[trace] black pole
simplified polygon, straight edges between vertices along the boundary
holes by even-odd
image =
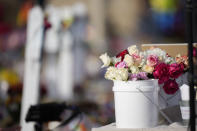
[[[188,49],[189,63],[189,75],[188,79],[190,88],[189,90],[190,94],[190,123],[189,127],[190,126],[191,131],[195,131],[195,100],[194,85],[194,81],[193,77],[194,75],[193,71],[194,73],[193,64],[193,4],[192,0],[186,0],[186,29],[188,45]]]

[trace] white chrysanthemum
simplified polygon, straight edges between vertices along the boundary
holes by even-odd
[[[103,54],[99,57],[102,61],[103,63],[102,69],[104,67],[108,67],[109,66],[111,62],[111,58],[107,55],[107,53]]]
[[[136,66],[131,66],[130,69],[132,74],[138,74],[140,72],[138,67]]]
[[[138,50],[136,45],[132,45],[134,46],[127,47],[129,48],[127,49],[130,55],[135,54],[139,54],[139,50]]]
[[[131,67],[134,63],[133,57],[128,54],[126,54],[123,61],[127,64],[128,67]]]
[[[121,57],[117,58],[116,57],[112,57],[111,60],[114,66],[116,63],[117,63],[121,61]]]
[[[120,68],[120,69],[113,67],[109,67],[106,72],[105,77],[106,79],[113,80],[119,80],[124,81],[128,80],[128,69],[124,68]]]

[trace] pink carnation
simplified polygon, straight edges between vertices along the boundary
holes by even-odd
[[[182,74],[184,70],[184,66],[185,65],[181,64],[174,63],[170,65],[169,68],[169,73],[170,77],[175,78],[175,79],[179,77],[181,74],[182,76]]]
[[[164,63],[161,63],[157,65],[154,70],[153,73],[154,78],[159,79],[159,82],[158,80],[159,84],[161,84],[169,80],[169,65],[168,65]]]
[[[159,62],[159,60],[157,56],[155,55],[149,55],[147,59],[147,65],[152,66],[152,67],[158,64]]]
[[[169,94],[173,94],[179,89],[178,86],[177,82],[175,80],[171,80],[169,79],[168,81],[164,83],[163,90],[164,88],[165,93]]]

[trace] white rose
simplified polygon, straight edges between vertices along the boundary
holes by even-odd
[[[132,74],[138,74],[140,72],[138,67],[134,66],[131,66],[130,69]]]
[[[128,67],[131,67],[134,63],[133,57],[128,54],[126,54],[123,61],[127,64]]]
[[[102,61],[103,63],[102,69],[104,67],[108,67],[109,66],[111,62],[111,58],[107,55],[107,53],[103,54],[99,57]]]
[[[113,67],[109,67],[107,70],[106,75],[105,73],[105,78],[111,80],[119,80],[124,81],[128,80],[128,70],[125,68],[118,69],[118,68]]]
[[[135,45],[128,47],[128,51],[130,55],[134,54],[138,54],[139,52],[139,50],[138,50],[136,45]]]

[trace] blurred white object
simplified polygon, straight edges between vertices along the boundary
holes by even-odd
[[[57,70],[56,55],[59,50],[59,45],[60,41],[59,36],[61,25],[60,27],[61,22],[60,17],[60,10],[51,5],[50,5],[46,7],[46,12],[48,15],[48,20],[51,25],[51,28],[48,29],[46,33],[46,37],[44,47],[46,55],[46,59],[44,65],[45,68],[43,70],[43,78],[45,79],[46,83],[47,90],[48,92],[48,96],[51,98],[56,98],[58,97],[56,89],[57,85]]]
[[[45,50],[47,53],[51,53],[53,54],[58,52],[59,45],[60,41],[59,38],[59,34],[61,26],[60,11],[59,9],[52,6],[48,6],[46,9],[47,14],[49,14],[48,16],[48,20],[52,26],[51,27],[51,28],[47,30],[46,34],[46,38],[45,42],[46,44],[44,45],[45,49]]]
[[[68,31],[64,31],[66,32],[62,32],[62,39],[61,48],[59,53],[58,68],[58,73],[57,77],[58,85],[56,91],[57,89],[58,94],[60,99],[67,100],[69,100],[73,98],[73,89],[74,85],[73,80],[73,56],[72,52],[71,47],[73,43],[73,39],[71,33]]]
[[[73,71],[74,69],[72,48],[73,44],[73,37],[69,30],[67,29],[68,27],[65,29],[64,30],[62,25],[62,29],[60,35],[60,40],[61,42],[59,46],[60,46],[58,63],[57,74],[58,72],[57,79],[58,84],[57,89],[57,91],[60,99],[65,100],[71,100],[73,97],[73,90],[74,84],[73,75]],[[73,12],[71,7],[68,7],[66,6],[61,9],[62,10],[60,16],[61,14],[61,22],[66,21],[73,19]]]
[[[74,76],[75,84],[78,86],[82,85],[83,81],[84,82],[86,74],[87,73],[85,69],[85,65],[87,58],[87,46],[85,42],[86,37],[87,33],[87,25],[88,21],[87,17],[86,8],[84,4],[82,3],[78,3],[73,6],[73,13],[75,18],[76,18],[71,28],[72,35],[74,40],[74,49],[73,47],[74,57]]]
[[[29,14],[27,28],[27,42],[25,52],[25,64],[24,81],[23,94],[22,99],[21,118],[20,122],[22,129],[22,131],[32,131],[34,130],[34,126],[33,123],[26,123],[25,120],[26,115],[28,110],[31,105],[34,105],[38,103],[39,94],[40,72],[40,63],[41,51],[43,35],[43,20],[44,18],[42,10],[39,6],[36,6],[32,8]]]
[[[189,101],[189,86],[185,84],[183,84],[180,88],[181,93],[181,97],[183,101]]]
[[[9,86],[8,82],[3,80],[4,81],[0,81],[0,97],[2,100],[6,100],[7,96],[8,96],[7,92],[9,88]]]
[[[48,19],[52,26],[46,33],[45,50],[48,56],[47,62],[49,65],[45,68],[47,73],[45,74],[48,80],[47,82],[49,89],[49,95],[54,96],[63,100],[67,100],[72,99],[73,95],[73,88],[74,84],[73,79],[73,71],[74,69],[72,48],[73,44],[73,37],[69,30],[63,30],[62,23],[63,21],[72,19],[73,15],[73,11],[72,7],[65,7],[57,8],[50,6],[45,10],[49,13]],[[25,118],[28,110],[30,106],[38,103],[39,95],[40,72],[41,62],[41,53],[44,36],[44,16],[42,10],[38,5],[32,8],[29,14],[28,20],[27,31],[27,42],[25,52],[25,60],[24,83],[22,103],[21,116],[21,121],[22,131],[34,131],[33,123],[26,123]],[[57,64],[54,60],[58,51],[59,51],[59,58]]]
[[[91,54],[90,53],[87,57],[86,62],[85,60],[85,65],[87,72],[88,75],[93,77],[94,76],[98,75],[99,70],[100,72],[100,67],[102,66],[99,60],[98,61],[98,56]],[[92,68],[93,67],[95,68]]]
[[[45,50],[47,55],[46,61],[44,78],[46,79],[46,82],[48,89],[49,96],[56,99],[67,100],[72,99],[73,93],[73,85],[74,87],[73,78],[73,55],[72,51],[73,41],[72,35],[68,29],[64,29],[62,25],[63,21],[68,21],[72,19],[73,17],[73,13],[72,8],[67,6],[59,7],[55,7],[51,5],[49,5],[46,10],[49,15],[48,18],[49,21],[52,25],[52,27],[47,31],[46,36]],[[59,54],[58,56],[56,55]]]
[[[181,115],[183,120],[183,124],[186,125],[188,125],[190,116],[190,112],[189,99],[189,86],[185,84],[183,84],[180,88],[181,93],[181,97],[182,101],[181,99],[180,104]]]
[[[61,16],[61,21],[69,20],[70,19],[74,17],[72,16],[74,16],[72,7],[68,6],[65,6],[61,8],[60,9],[61,12],[59,12],[60,18]]]
[[[59,95],[56,93],[58,93],[57,90],[57,75],[58,77],[57,70],[56,54],[52,53],[48,53],[47,51],[47,56],[45,60],[45,62],[43,66],[46,67],[43,70],[43,79],[45,79],[44,81],[46,82],[47,92],[48,97],[56,99],[58,99]]]
[[[73,8],[73,12],[75,16],[79,16],[83,17],[83,16],[87,15],[87,9],[85,5],[83,3],[79,2],[75,4],[74,3],[72,10]]]

